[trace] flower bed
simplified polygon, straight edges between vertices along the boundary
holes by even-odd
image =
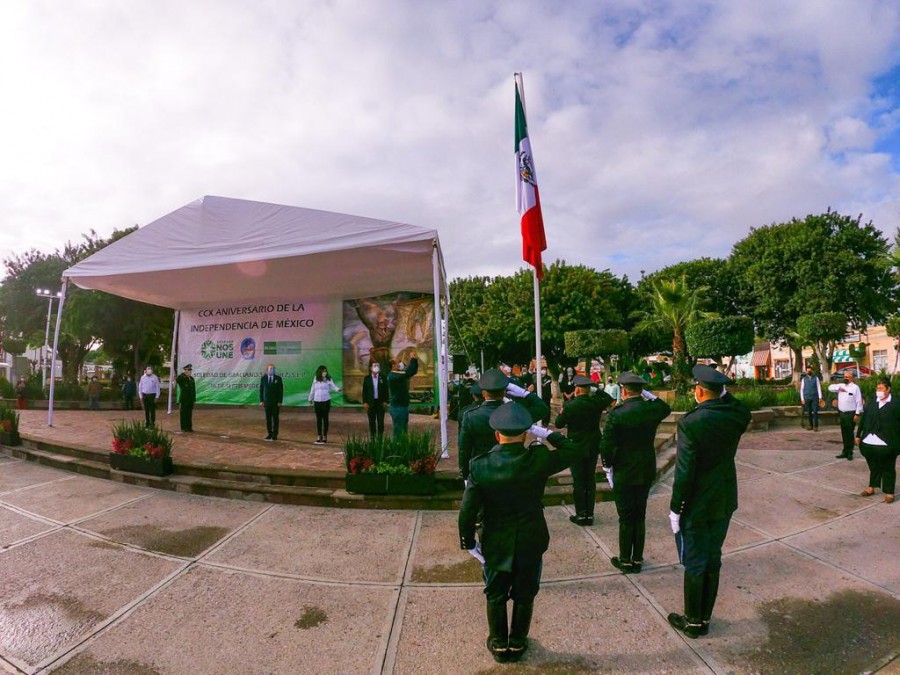
[[[119,470],[161,476],[171,473],[174,467],[171,457],[173,442],[172,436],[155,426],[148,428],[138,421],[120,422],[113,427],[112,451],[110,455],[110,467]]]
[[[434,475],[439,459],[434,434],[429,431],[412,431],[397,438],[371,439],[365,436],[351,436],[345,442],[345,462],[347,473],[347,491],[365,494],[433,494],[435,489]]]

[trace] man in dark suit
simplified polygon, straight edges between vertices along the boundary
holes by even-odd
[[[458,520],[461,548],[470,550],[476,547],[475,530],[479,512],[483,512],[483,530],[481,538],[489,632],[487,647],[497,662],[518,661],[526,650],[534,599],[540,588],[542,555],[548,548],[550,538],[543,512],[542,498],[548,477],[564,469],[581,456],[583,449],[559,433],[532,425],[534,420],[532,413],[519,403],[509,402],[495,409],[489,420],[497,442],[491,451],[472,459],[468,483],[463,498]],[[528,430],[536,437],[548,441],[556,450],[540,444],[524,445]],[[507,601],[513,599],[512,622],[508,625]]]
[[[531,413],[534,423],[549,414],[549,408],[538,396],[513,383],[500,369],[490,369],[481,376],[478,383],[485,402],[463,414],[458,437],[459,459],[459,469],[464,480],[468,478],[470,461],[476,457],[489,452],[496,443],[495,433],[489,422],[491,416],[503,403],[504,396],[508,395],[521,404]]]
[[[696,382],[694,392],[698,407],[682,417],[678,425],[678,442],[675,475],[669,517],[679,550],[680,560],[684,567],[684,614],[672,613],[668,615],[669,623],[690,638],[706,635],[718,591],[722,549],[732,514],[738,507],[736,469],[734,460],[740,439],[750,423],[751,415],[747,407],[724,389],[731,381],[725,375],[708,366],[696,365],[692,372]]]
[[[194,378],[192,376],[192,364],[184,365],[183,372],[175,379],[179,389],[180,427],[183,432],[193,432],[192,425],[192,414],[196,398],[196,386]]]
[[[866,403],[857,430],[855,442],[860,448],[861,453],[866,460],[870,471],[868,487],[862,492],[862,496],[872,496],[880,486],[884,495],[884,502],[893,503],[895,499],[896,467],[896,460],[900,450],[900,402],[892,394],[891,378],[887,377],[880,377],[876,386],[875,397]]]
[[[368,416],[370,438],[382,438],[384,431],[384,419],[386,410],[389,404],[389,389],[386,376],[380,372],[380,364],[376,361],[371,361],[369,368],[369,374],[363,381],[362,394],[363,404]]]
[[[576,514],[569,517],[570,521],[581,526],[593,526],[596,491],[596,482],[597,460],[600,453],[600,442],[601,438],[600,421],[603,412],[613,403],[613,399],[602,390],[592,393],[591,388],[593,384],[589,376],[576,375],[573,381],[575,388],[575,397],[565,402],[562,410],[555,420],[555,427],[568,429],[568,438],[582,446],[584,458],[572,464],[571,471],[573,482],[573,498]]]
[[[603,466],[612,480],[613,493],[619,520],[619,556],[611,558],[611,564],[624,573],[640,573],[645,541],[646,507],[650,488],[656,477],[656,459],[655,438],[658,425],[672,411],[665,402],[644,389],[646,381],[633,373],[625,372],[618,377],[623,399],[622,403],[611,410],[607,418],[600,447]]]
[[[264,407],[265,413],[267,433],[265,440],[270,441],[277,440],[279,429],[279,419],[280,407],[283,401],[283,382],[281,377],[275,373],[275,365],[269,362],[266,366],[266,374],[261,377],[259,391],[260,405]]]

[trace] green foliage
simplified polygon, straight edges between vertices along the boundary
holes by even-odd
[[[569,331],[564,334],[565,352],[569,357],[574,358],[599,355],[607,357],[613,354],[625,354],[628,350],[628,334],[625,330],[617,329],[585,329],[587,330]]]
[[[348,473],[384,473],[396,475],[427,474],[434,473],[440,454],[436,447],[436,437],[431,430],[412,430],[398,438],[386,437],[379,439],[372,439],[365,435],[350,435],[344,441],[345,466]]]
[[[812,314],[804,314],[797,317],[797,329],[800,334],[812,341],[836,341],[841,339],[845,336],[847,329],[847,316],[839,312],[823,312]]]
[[[900,314],[891,316],[887,321],[886,324],[887,335],[896,338],[900,338]]]
[[[19,413],[15,410],[5,405],[0,405],[0,431],[3,431],[7,433],[17,433],[19,429]]]
[[[696,289],[705,288],[705,309],[723,315],[732,315],[736,313],[736,299],[738,295],[737,282],[729,267],[728,260],[704,257],[696,260],[681,262],[661,269],[641,278],[637,285],[637,293],[645,304],[644,309],[650,310],[648,300],[652,296],[654,283],[659,280],[676,281],[684,277],[688,287]]]
[[[76,382],[60,382],[55,385],[54,392],[54,399],[61,401],[78,401],[83,400],[87,397],[86,390]]]
[[[875,391],[879,380],[883,377],[888,377],[891,382],[891,390],[892,398],[896,398],[900,393],[900,373],[891,375],[883,371],[877,375],[869,378],[855,380],[861,390],[864,400],[867,402],[875,398]]]
[[[776,401],[775,405],[780,406],[793,406],[801,404],[800,395],[799,391],[796,388],[792,387],[791,388],[782,390],[776,393]]]
[[[793,387],[780,390],[771,386],[752,383],[741,386],[733,385],[729,388],[737,399],[741,401],[751,410],[757,410],[777,406],[785,406],[800,405],[799,392]],[[692,394],[677,395],[672,407],[672,411],[687,412],[695,408],[696,404]]]
[[[157,426],[146,428],[143,423],[136,421],[123,421],[113,426],[112,452],[119,454],[125,454],[146,459],[160,459],[171,456],[173,441],[172,436]]]
[[[28,346],[24,340],[11,338],[6,336],[3,340],[2,345],[3,350],[15,356],[18,356],[24,354]]]
[[[729,316],[718,318],[712,318],[698,321],[688,326],[685,330],[685,336],[689,353],[693,358],[717,358],[745,354],[753,350],[754,338],[754,331],[752,321],[749,317],[741,316]]]

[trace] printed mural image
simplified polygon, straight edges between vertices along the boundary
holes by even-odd
[[[343,366],[344,398],[347,403],[362,403],[362,381],[368,373],[369,365],[374,360],[381,365],[382,372],[389,373],[391,359],[396,359],[408,365],[411,353],[416,352],[419,358],[419,374],[411,380],[410,396],[413,403],[431,403],[434,399],[435,384],[434,351],[434,296],[429,294],[403,292],[376,297],[345,300],[343,310]]]

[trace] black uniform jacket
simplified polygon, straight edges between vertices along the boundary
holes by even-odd
[[[489,423],[490,416],[504,401],[485,401],[479,405],[469,410],[463,415],[458,435],[459,466],[463,479],[467,479],[469,475],[469,466],[471,459],[486,453],[492,449],[496,443],[494,432]],[[526,397],[519,399],[513,399],[527,408],[534,422],[542,419],[549,414],[549,408],[540,397],[533,393],[529,393]]]
[[[514,558],[538,561],[549,544],[549,534],[543,512],[542,498],[548,477],[563,470],[584,455],[581,447],[555,431],[547,440],[557,450],[552,450],[537,442],[526,448],[523,443],[498,444],[491,451],[472,460],[469,482],[464,494],[459,515],[459,531],[462,542],[474,542],[476,521],[479,511],[483,508],[482,552],[489,567],[494,570],[511,572]]]
[[[728,392],[724,397],[706,401],[682,417],[678,425],[677,459],[670,510],[689,520],[712,520],[730,517],[737,508],[737,480],[734,460],[740,438],[750,424],[751,416],[749,409]]]
[[[555,420],[555,427],[568,429],[568,438],[584,446],[586,452],[595,455],[599,452],[601,435],[600,428],[600,421],[602,412],[615,402],[610,396],[601,390],[594,394],[577,396],[565,402],[562,410]]]
[[[671,409],[662,399],[646,400],[640,397],[634,397],[626,400],[611,410],[606,421],[600,447],[601,456],[603,465],[613,467],[614,485],[645,485],[652,484],[656,477],[656,457],[655,440],[657,429],[662,420],[670,414]]]
[[[273,382],[269,384],[269,376],[265,375],[261,378],[259,392],[259,400],[267,406],[280,405],[283,401],[283,379],[277,374],[273,376]]]
[[[389,387],[386,376],[382,373],[378,373],[378,395],[376,400],[374,393],[373,375],[371,373],[363,379],[362,396],[363,403],[372,406],[377,403],[383,405],[389,403]]]
[[[196,399],[196,386],[194,378],[183,373],[176,376],[176,382],[179,388],[179,401],[182,403],[194,403]]]
[[[891,400],[879,409],[877,399],[872,398],[865,406],[857,428],[856,435],[863,440],[869,433],[874,433],[886,443],[889,449],[896,454],[900,452],[900,402],[892,392]]]

